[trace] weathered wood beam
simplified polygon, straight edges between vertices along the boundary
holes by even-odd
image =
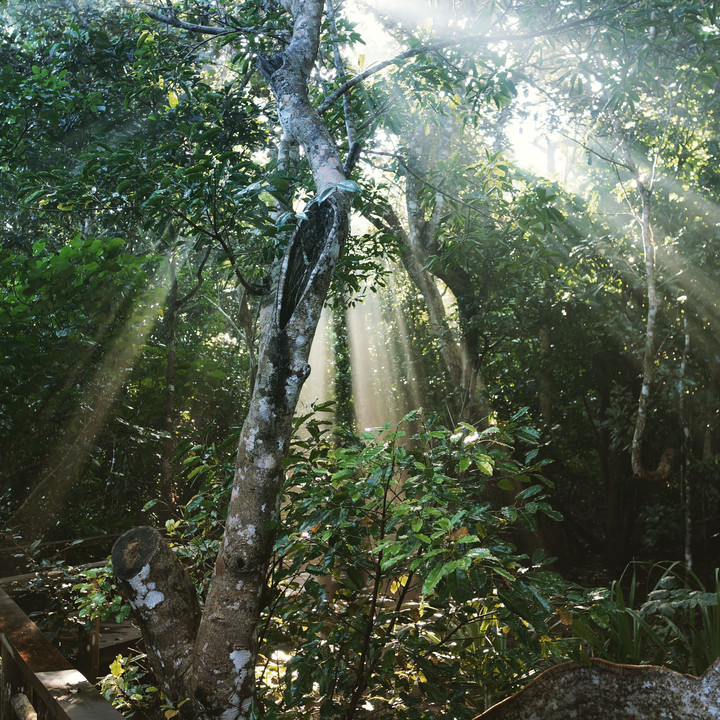
[[[475,720],[658,720],[717,720],[720,716],[720,660],[716,661],[700,678],[686,675],[661,667],[622,665],[596,659],[589,664],[563,663],[542,673],[521,691],[484,712]]]

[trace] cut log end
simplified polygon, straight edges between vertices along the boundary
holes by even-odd
[[[111,557],[114,572],[119,579],[126,580],[136,576],[144,566],[148,564],[157,552],[161,539],[159,532],[150,526],[139,526],[126,532],[118,539],[113,547]]]

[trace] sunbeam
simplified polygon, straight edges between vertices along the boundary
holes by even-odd
[[[76,479],[90,456],[94,442],[103,428],[114,401],[127,379],[148,335],[162,314],[162,305],[169,289],[169,261],[165,260],[161,263],[154,276],[136,299],[132,313],[122,330],[106,353],[99,368],[88,383],[76,410],[68,422],[55,446],[50,452],[39,475],[40,480],[8,522],[8,526],[26,540],[33,540],[43,536],[57,518]]]

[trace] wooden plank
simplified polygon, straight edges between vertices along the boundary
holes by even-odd
[[[98,689],[87,680],[79,671],[73,669],[59,671],[38,673],[37,678],[44,688],[53,698],[71,720],[124,720],[123,715],[116,710],[103,698]]]
[[[0,630],[13,653],[19,655],[29,672],[34,673],[46,671],[72,669],[71,663],[47,640],[39,629],[15,603],[1,587],[0,590]]]
[[[0,587],[0,641],[3,658],[3,685],[8,684],[10,692],[25,692],[31,699],[36,708],[47,707],[47,715],[41,713],[42,717],[50,717],[60,720],[123,720],[123,716],[104,699],[97,688],[88,681],[45,637],[39,629]]]

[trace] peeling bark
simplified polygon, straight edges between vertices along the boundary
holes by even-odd
[[[668,720],[714,720],[720,716],[720,660],[711,666],[701,678],[681,674],[661,667],[620,665],[594,659],[589,666],[566,662],[542,673],[523,690],[481,714],[476,720],[654,720],[659,717]]]

